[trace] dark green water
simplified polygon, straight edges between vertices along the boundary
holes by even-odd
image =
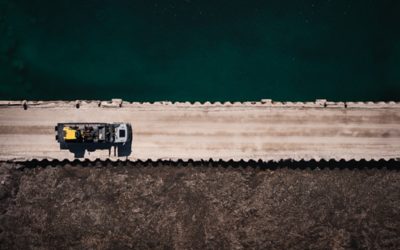
[[[0,99],[107,99],[118,97],[128,100],[147,101],[163,100],[182,101],[224,101],[257,100],[263,98],[271,98],[275,100],[312,100],[319,98],[334,100],[400,100],[400,1],[370,0],[281,1],[231,0],[116,1],[106,0],[75,1],[69,0],[0,0]]]

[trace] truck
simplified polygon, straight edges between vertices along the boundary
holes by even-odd
[[[75,145],[79,144],[96,145],[104,144],[113,145],[124,145],[128,143],[132,140],[132,126],[128,123],[99,123],[95,122],[93,123],[58,123],[55,127],[55,131],[56,133],[55,138],[60,144],[65,145]]]

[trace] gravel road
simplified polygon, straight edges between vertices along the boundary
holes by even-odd
[[[129,149],[130,154],[128,158],[132,160],[161,159],[209,159],[238,160],[242,159],[265,160],[326,158],[327,159],[400,158],[400,105],[396,104],[351,106],[343,107],[328,107],[313,105],[285,105],[279,106],[261,104],[219,105],[200,105],[128,104],[121,107],[101,107],[91,104],[82,104],[78,110],[72,104],[45,102],[25,110],[20,106],[0,106],[0,160],[27,159],[75,159],[74,150],[61,150],[55,139],[54,126],[59,122],[130,122],[133,126],[133,141]],[[86,159],[107,158],[116,159],[119,152],[107,149],[99,150],[84,153]]]

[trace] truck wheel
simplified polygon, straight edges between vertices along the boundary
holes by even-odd
[[[56,132],[58,130],[58,126],[56,126],[54,128]]]
[[[55,135],[55,138],[57,142],[58,140],[58,135]]]

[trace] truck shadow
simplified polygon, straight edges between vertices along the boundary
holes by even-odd
[[[89,154],[97,150],[108,150],[108,156],[127,157],[132,153],[131,141],[128,142],[124,144],[126,145],[110,143],[95,144],[97,145],[86,143],[81,143],[77,144],[73,143],[64,144],[60,144],[60,149],[64,150],[68,150],[72,153],[73,153],[75,158],[82,158],[84,157],[86,152]]]

